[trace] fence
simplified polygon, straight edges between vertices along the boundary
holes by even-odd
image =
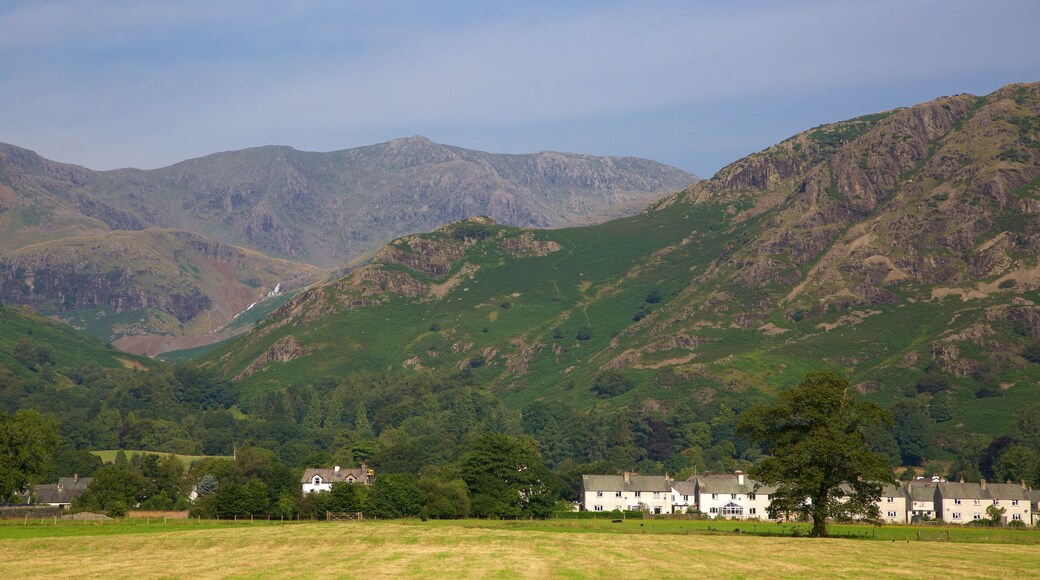
[[[187,519],[189,515],[189,511],[154,511],[132,510],[126,513],[126,518],[136,519],[153,518],[176,519]]]
[[[326,515],[327,521],[363,521],[364,517],[362,512],[328,512],[327,510]]]

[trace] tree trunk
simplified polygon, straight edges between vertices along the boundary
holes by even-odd
[[[827,510],[824,508],[816,508],[815,506],[811,513],[812,514],[813,526],[809,536],[814,537],[827,537],[827,525],[826,521],[827,517]]]

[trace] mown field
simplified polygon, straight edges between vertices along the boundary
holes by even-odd
[[[733,532],[709,533],[712,522],[630,521],[615,525],[608,521],[496,522],[469,520],[461,522],[442,522],[276,523],[183,522],[164,524],[76,522],[52,524],[9,522],[0,525],[0,577],[24,577],[46,571],[47,576],[172,577],[354,576],[363,571],[366,576],[483,577],[633,577],[638,578],[709,577],[943,577],[1000,578],[1031,576],[1040,564],[1039,533],[1031,531],[954,530],[977,533],[977,542],[953,532],[951,542],[884,539],[765,537]],[[917,528],[849,526],[859,531],[913,531]]]

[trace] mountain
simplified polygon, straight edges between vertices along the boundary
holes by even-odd
[[[32,152],[9,145],[0,145],[0,252],[30,243],[119,230],[138,230],[153,227],[187,230],[212,239],[327,268],[338,267],[401,235],[427,230],[473,215],[488,215],[504,223],[522,226],[547,227],[616,215],[617,210],[635,214],[649,201],[681,189],[698,179],[695,175],[656,162],[628,157],[605,157],[547,152],[525,155],[492,154],[437,144],[418,136],[370,146],[327,153],[313,153],[275,146],[215,154],[155,170],[127,169],[99,172],[47,160]]]
[[[129,352],[151,354],[203,344],[231,336],[221,332],[240,313],[275,290],[290,290],[315,280],[321,271],[312,266],[271,258],[256,252],[222,244],[185,231],[150,229],[138,231],[120,231],[80,237],[72,237],[29,245],[0,254],[0,300],[27,305],[97,336]]]
[[[285,384],[358,370],[394,370],[404,374],[439,369],[472,373],[495,385],[501,397],[516,407],[538,400],[576,405],[665,405],[674,400],[710,401],[723,391],[768,394],[821,366],[845,371],[863,394],[885,404],[906,400],[929,409],[943,405],[950,430],[1001,432],[1018,408],[1038,400],[1040,316],[1040,83],[1007,86],[985,97],[961,95],[814,128],[728,166],[712,177],[658,202],[639,215],[589,227],[540,231],[501,226],[488,219],[466,220],[426,234],[403,237],[381,248],[370,264],[299,293],[249,334],[214,353],[207,362],[240,383],[246,396],[255,396]]]

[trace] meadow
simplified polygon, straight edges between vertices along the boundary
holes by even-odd
[[[988,530],[951,528],[950,542],[887,538],[890,531],[913,537],[924,528],[932,540],[944,536],[936,528],[839,526],[834,531],[859,531],[870,537],[815,539],[786,536],[759,536],[734,530],[732,523],[628,520],[618,525],[609,521],[567,520],[506,522],[494,521],[369,521],[358,523],[295,522],[199,522],[188,520],[174,523],[12,522],[0,523],[0,577],[24,577],[30,575],[108,577],[207,577],[322,576],[527,577],[625,577],[650,578],[696,577],[881,577],[926,576],[1002,578],[1030,575],[1040,564],[1040,534],[1027,530]],[[772,524],[750,524],[760,533]]]

